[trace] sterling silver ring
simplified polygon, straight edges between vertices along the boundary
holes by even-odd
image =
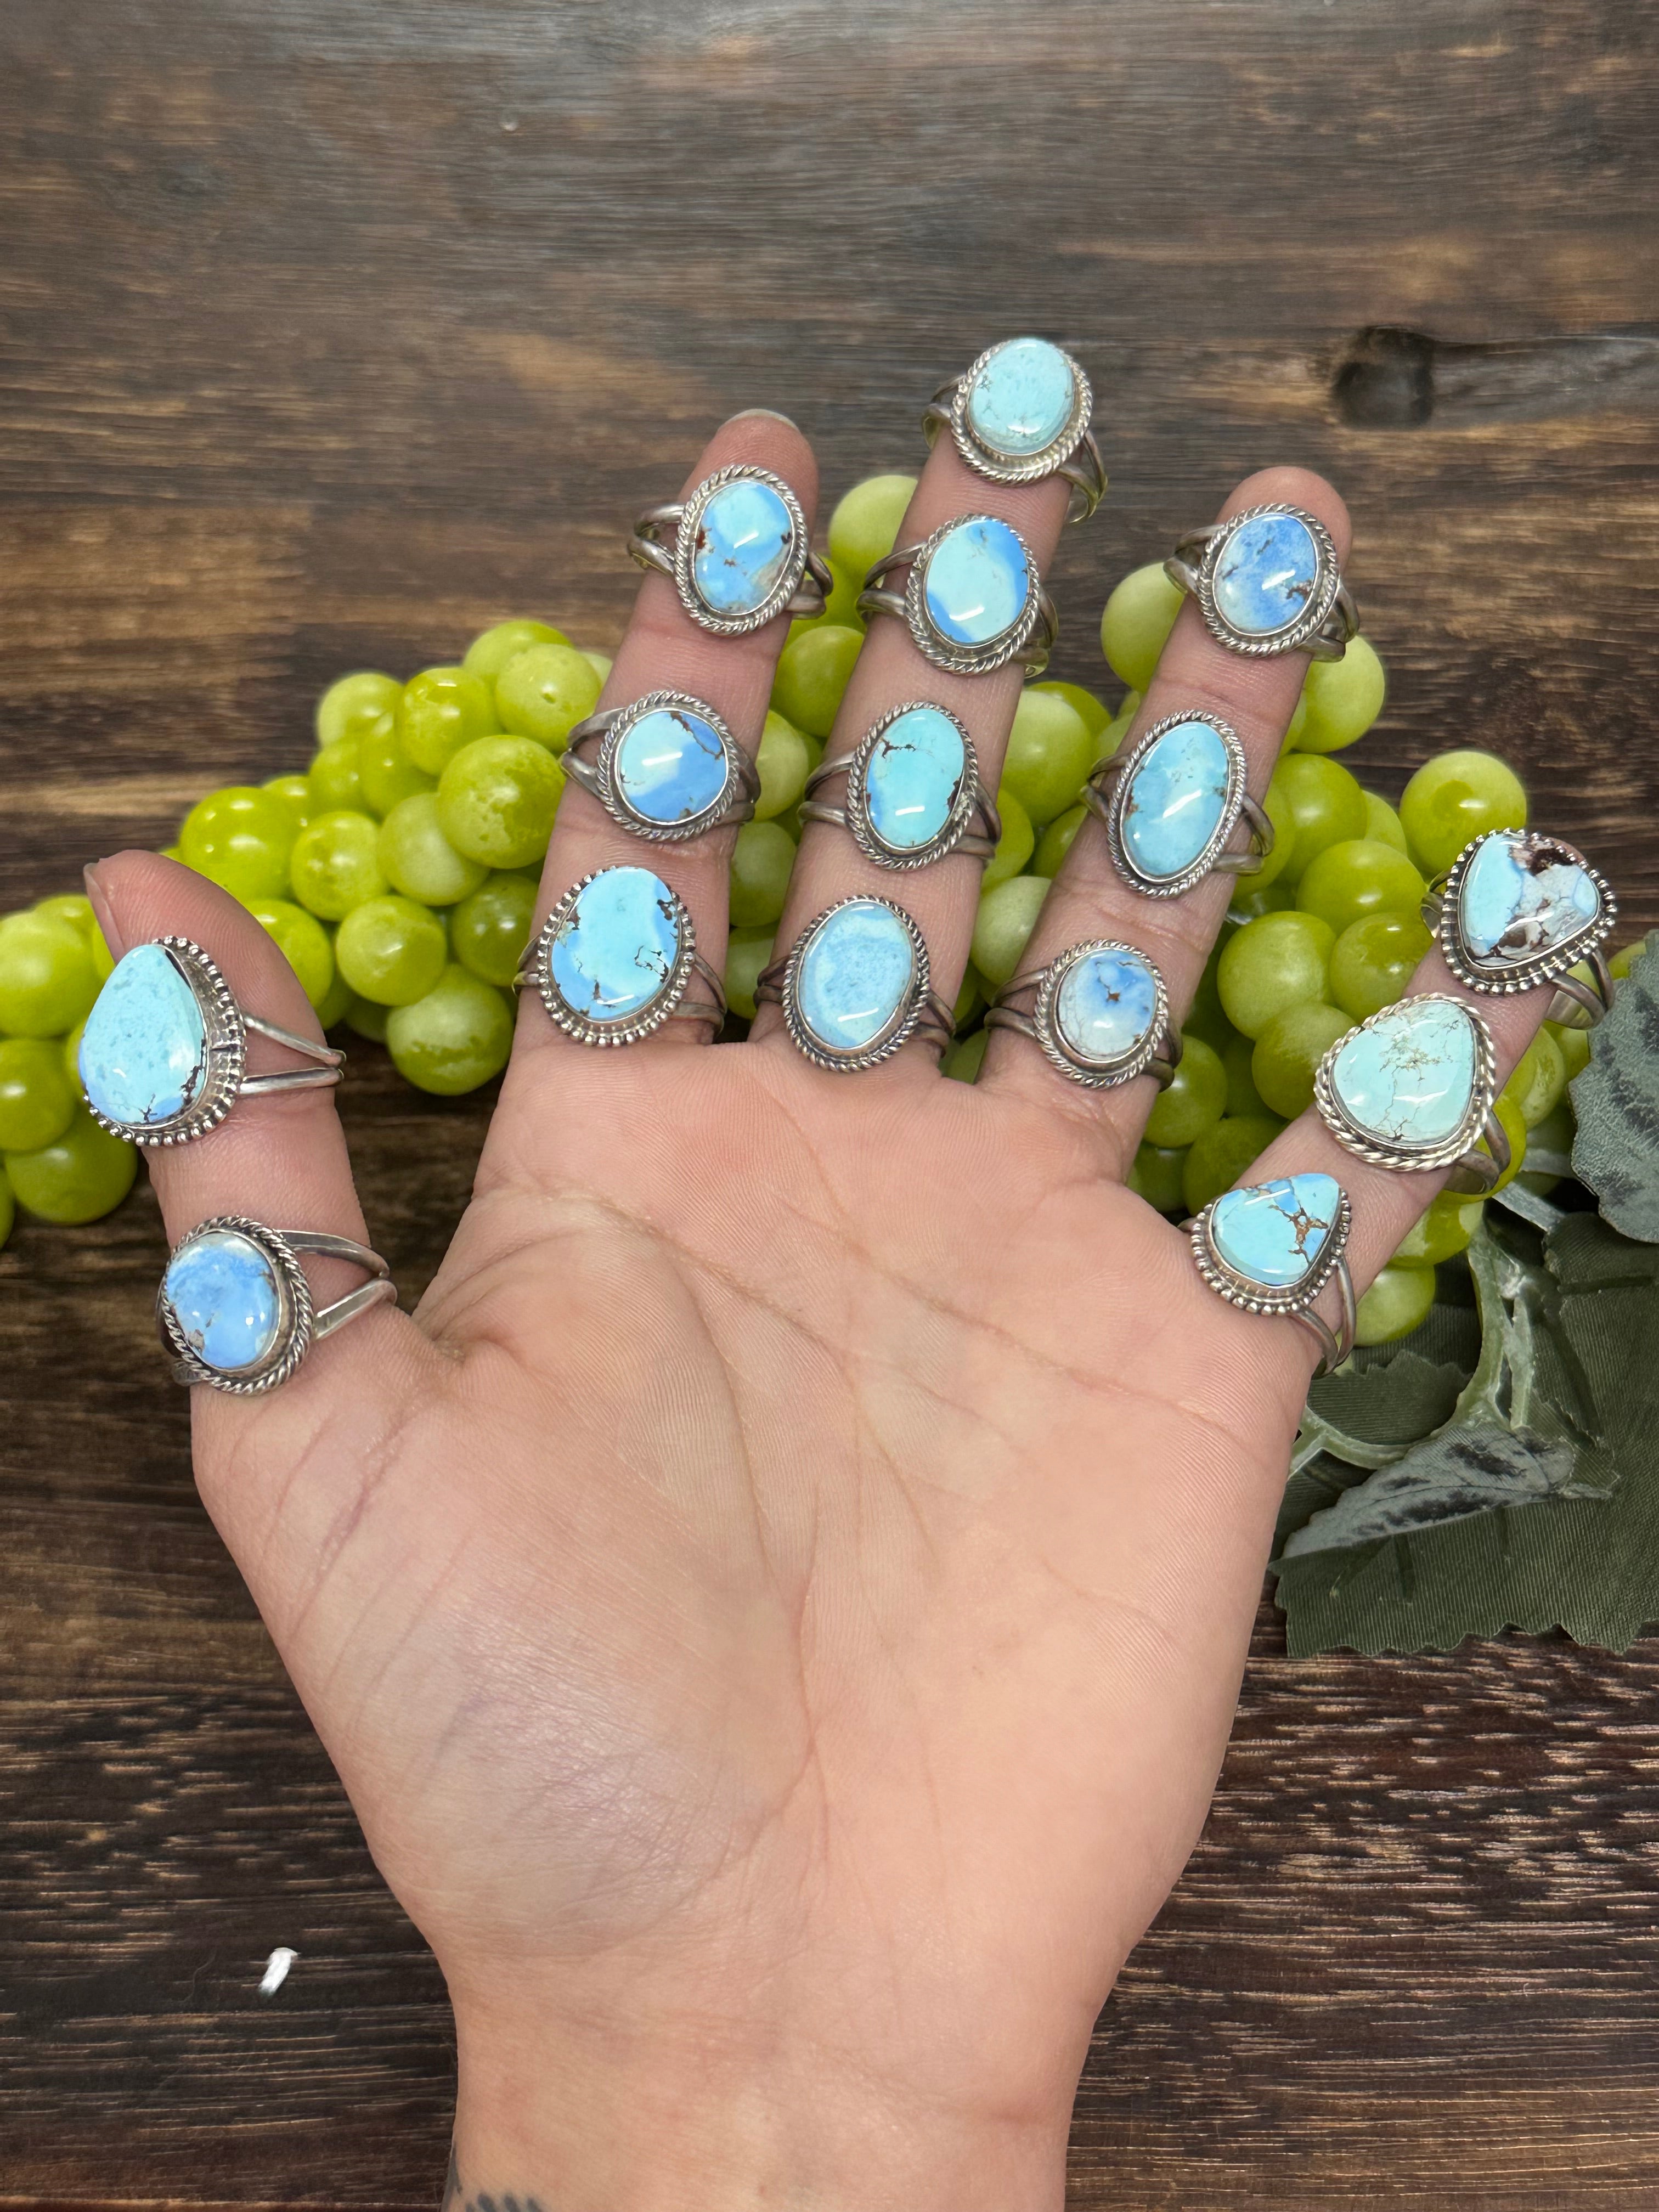
[[[1058,955],[1043,967],[1015,975],[985,1015],[986,1026],[1010,1029],[1035,1041],[1059,1073],[1089,1089],[1112,1089],[1146,1073],[1162,1088],[1170,1084],[1182,1055],[1182,1039],[1170,1020],[1166,988],[1158,969],[1139,949],[1104,938],[1079,944]],[[1029,1012],[1010,1002],[1034,990],[1036,1000]]]
[[[1406,998],[1380,1010],[1331,1045],[1316,1072],[1314,1097],[1322,1120],[1346,1150],[1370,1164],[1403,1174],[1454,1168],[1447,1189],[1483,1194],[1498,1182],[1511,1162],[1509,1140],[1495,1112],[1496,1057],[1489,1027],[1478,1009],[1450,994],[1428,993]]]
[[[948,430],[962,458],[980,474],[1000,483],[1022,483],[1057,474],[1072,486],[1067,521],[1082,521],[1095,512],[1106,489],[1105,470],[1091,428],[1092,392],[1079,363],[1060,348],[1038,337],[1018,337],[995,344],[981,354],[966,372],[939,385],[922,415],[922,428],[931,447],[942,430]]]
[[[985,861],[993,856],[1002,833],[1000,814],[980,778],[976,753],[964,724],[945,708],[918,700],[890,708],[867,731],[854,750],[824,760],[808,775],[802,817],[848,830],[862,852],[878,866],[902,870],[927,866],[956,851]],[[812,796],[824,783],[838,775],[846,778],[845,806],[829,805]]]
[[[573,728],[561,763],[566,775],[594,797],[619,826],[648,842],[679,842],[750,820],[761,785],[755,764],[714,710],[690,694],[665,689],[590,716]],[[580,749],[594,738],[600,741],[595,759],[584,757]]]
[[[1469,989],[1483,994],[1512,994],[1550,983],[1556,988],[1546,1018],[1571,1027],[1590,1027],[1601,1019],[1611,1000],[1612,980],[1601,947],[1614,925],[1618,908],[1612,890],[1598,872],[1565,841],[1523,830],[1492,831],[1470,842],[1449,870],[1431,882],[1422,904],[1423,921],[1437,933],[1446,964]],[[1589,971],[1585,978],[1570,972],[1583,963]]]
[[[927,948],[915,921],[894,902],[855,895],[835,902],[806,926],[787,955],[763,971],[755,991],[756,1001],[781,1004],[788,1033],[798,1048],[817,1066],[836,1073],[861,1072],[889,1059],[915,1036],[941,1052],[955,1035],[952,1009],[931,986]]]
[[[1224,1300],[1249,1312],[1291,1317],[1313,1338],[1322,1353],[1318,1373],[1329,1373],[1351,1356],[1357,1327],[1357,1301],[1345,1252],[1352,1223],[1350,1200],[1335,1179],[1322,1172],[1304,1172],[1225,1191],[1184,1224],[1201,1279]],[[1338,1285],[1340,1321],[1334,1332],[1313,1304],[1334,1277]]]
[[[1082,793],[1083,801],[1104,825],[1111,860],[1120,877],[1133,889],[1151,897],[1182,896],[1213,872],[1243,876],[1257,872],[1274,844],[1273,823],[1246,788],[1248,765],[1241,741],[1230,724],[1212,714],[1188,710],[1168,714],[1145,732],[1128,750],[1114,756],[1094,770]],[[1241,853],[1226,849],[1242,817],[1249,830],[1249,848]]]
[[[550,911],[514,986],[536,988],[549,1017],[560,1030],[580,1042],[599,1047],[624,1047],[639,1042],[671,1019],[701,1021],[716,1033],[725,1020],[726,1000],[720,979],[696,950],[693,919],[677,893],[651,870],[636,866],[595,871],[569,888]],[[706,998],[690,995],[693,977],[702,984]]]
[[[1302,649],[1316,659],[1340,659],[1359,626],[1358,611],[1341,578],[1334,543],[1325,526],[1313,514],[1291,505],[1261,505],[1182,536],[1164,572],[1182,590],[1195,597],[1210,634],[1226,647],[1243,654],[1262,657]]]
[[[386,1261],[356,1240],[324,1232],[276,1229],[245,1217],[222,1216],[203,1221],[173,1249],[155,1300],[158,1330],[176,1380],[246,1397],[272,1389],[289,1379],[315,1342],[379,1304],[397,1302]],[[371,1280],[319,1310],[298,1255],[304,1254],[341,1260],[362,1269]]]
[[[1021,534],[1000,517],[971,514],[943,524],[921,543],[898,547],[871,566],[857,605],[863,613],[892,615],[906,622],[917,648],[935,665],[959,674],[985,673],[1020,659],[1028,677],[1042,674],[1058,635],[1058,616],[1040,578],[1035,556]],[[908,568],[903,593],[885,587],[884,578],[899,568]]]
[[[340,1082],[344,1053],[251,1014],[239,1004],[217,964],[202,947],[184,936],[170,935],[136,946],[114,966],[87,1018],[78,1051],[78,1066],[89,1111],[101,1127],[147,1148],[191,1142],[217,1127],[239,1098],[331,1085]],[[253,1075],[246,1073],[247,1036],[256,1033],[313,1064]]]
[[[732,464],[700,482],[686,500],[651,507],[640,517],[627,545],[630,556],[641,567],[656,570],[672,580],[684,610],[703,628],[722,636],[753,632],[783,612],[810,618],[822,614],[834,580],[827,562],[811,550],[804,513],[792,488],[775,473],[757,466]]]

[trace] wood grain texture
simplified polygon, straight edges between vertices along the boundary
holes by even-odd
[[[917,400],[997,334],[1036,325],[1074,347],[1093,376],[1113,490],[1094,526],[1068,537],[1055,586],[1066,625],[1055,672],[1097,678],[1092,628],[1107,586],[1263,462],[1298,459],[1330,472],[1356,514],[1352,580],[1394,679],[1386,721],[1353,760],[1382,789],[1449,742],[1492,744],[1528,776],[1536,816],[1592,850],[1638,928],[1659,921],[1652,579],[1659,562],[1658,16],[1620,0],[848,0],[833,11],[764,0],[11,0],[0,15],[0,902],[71,886],[86,857],[165,835],[204,785],[303,763],[313,694],[347,666],[412,671],[503,612],[544,611],[595,645],[617,636],[633,593],[619,530],[678,475],[720,413],[781,406],[816,440],[830,498],[871,469],[915,465]],[[88,1231],[22,1227],[0,1260],[0,2207],[416,2209],[438,2200],[453,2051],[436,1968],[376,1876],[343,1796],[190,1484],[184,1407],[154,1355],[148,1310],[162,1240],[148,1194]],[[1071,2197],[1078,2208],[1558,2212],[1659,2207],[1659,1643],[1620,1661],[1516,1640],[1443,1661],[1289,1662],[1265,1609],[1214,1815],[1184,1880],[1104,2012],[1077,2112]],[[463,1204],[489,1106],[419,1099],[365,1050],[344,1102],[368,1212],[404,1288],[421,1289]],[[276,2000],[254,1991],[276,1944],[301,1954]]]

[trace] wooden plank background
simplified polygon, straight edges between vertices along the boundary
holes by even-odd
[[[1093,623],[1109,583],[1265,461],[1301,459],[1331,472],[1356,513],[1352,580],[1394,679],[1389,710],[1354,764],[1391,793],[1431,750],[1477,741],[1522,766],[1540,819],[1585,844],[1613,878],[1633,927],[1659,922],[1653,739],[1659,381],[1659,15],[1633,0],[9,0],[0,14],[0,902],[74,886],[82,860],[130,840],[161,842],[201,787],[304,763],[313,694],[350,665],[412,671],[505,611],[544,612],[595,645],[616,639],[632,596],[619,534],[731,409],[781,406],[817,441],[830,498],[871,469],[915,465],[918,400],[995,335],[1035,326],[1074,347],[1096,381],[1110,501],[1063,552],[1060,674],[1099,678]],[[437,1972],[389,1895],[189,1480],[185,1413],[149,1340],[160,1228],[143,1191],[110,1222],[78,1233],[24,1224],[0,1260],[0,2207],[386,2208],[436,2203],[453,2057]],[[1186,1877],[1105,2011],[1077,2111],[1072,2185],[1077,2207],[1567,2212],[1659,2206],[1659,1644],[1620,1660],[1518,1640],[1437,1661],[1289,1662],[1265,1608],[1216,1812]],[[421,1288],[464,1201],[488,1105],[421,1099],[365,1050],[344,1106],[368,1213],[404,1285]],[[253,1994],[276,1943],[301,1955],[276,2002]]]

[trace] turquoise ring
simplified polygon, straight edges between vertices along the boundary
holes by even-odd
[[[808,775],[802,817],[848,830],[865,856],[883,868],[908,869],[927,866],[955,851],[988,861],[1002,834],[1000,814],[980,780],[976,753],[965,726],[945,708],[915,700],[889,709],[866,732],[854,750],[824,760]],[[845,776],[845,805],[838,807],[824,804],[814,795],[825,781]]]
[[[1489,1027],[1477,1009],[1450,994],[1425,993],[1389,1004],[1334,1042],[1316,1069],[1313,1097],[1318,1113],[1340,1143],[1366,1163],[1402,1174],[1455,1169],[1446,1188],[1480,1194],[1491,1189],[1510,1164],[1510,1146],[1493,1109],[1496,1088],[1496,1056]],[[1487,1151],[1475,1149],[1484,1137]]]
[[[891,1057],[916,1035],[941,1052],[954,1035],[953,1011],[931,987],[927,947],[914,919],[890,900],[854,895],[830,905],[805,927],[787,956],[763,972],[755,991],[756,1001],[781,1004],[790,1039],[807,1059],[828,1072],[849,1073],[868,1069]]]
[[[965,373],[940,385],[922,415],[922,427],[930,446],[947,428],[960,456],[977,473],[998,483],[1013,485],[1058,475],[1072,486],[1067,520],[1080,521],[1093,514],[1107,489],[1103,465],[1091,428],[1093,393],[1080,364],[1061,349],[1042,338],[1025,337],[1003,341],[983,352]]]
[[[696,951],[693,918],[675,891],[652,871],[640,866],[616,866],[592,872],[569,888],[550,910],[514,983],[518,988],[534,988],[555,1026],[583,1044],[617,1048],[638,1042],[671,1019],[697,1020],[716,1033],[725,1020],[726,1003],[721,981]],[[694,977],[701,981],[706,999],[689,995]]]
[[[1115,755],[1094,771],[1083,789],[1083,800],[1103,823],[1113,866],[1129,887],[1150,897],[1173,897],[1185,893],[1214,871],[1245,876],[1258,872],[1275,842],[1272,822],[1246,789],[1248,765],[1242,744],[1232,726],[1218,715],[1185,709],[1166,716],[1146,730],[1128,750]],[[1249,833],[1249,848],[1239,853],[1227,849],[1242,817]]]
[[[866,614],[891,614],[907,622],[916,647],[932,664],[957,674],[986,673],[1019,659],[1028,677],[1042,674],[1058,635],[1058,616],[1039,576],[1036,558],[1021,533],[999,517],[970,514],[943,524],[922,543],[897,548],[871,566],[857,605]],[[902,595],[884,585],[890,571],[908,566],[908,578]]]
[[[1095,939],[1071,947],[1040,969],[1014,976],[986,1014],[986,1026],[1010,1029],[1036,1042],[1059,1073],[1090,1090],[1115,1088],[1146,1073],[1163,1089],[1170,1082],[1182,1055],[1181,1033],[1170,1024],[1166,988],[1159,969],[1142,951],[1116,939]],[[1033,990],[1036,999],[1029,1013],[1012,1002]]]
[[[245,1217],[222,1216],[202,1222],[173,1249],[156,1296],[157,1329],[178,1382],[245,1396],[264,1393],[289,1380],[315,1342],[379,1304],[397,1302],[386,1261],[355,1240],[324,1232],[276,1230]],[[370,1280],[326,1307],[317,1309],[299,1255],[307,1253],[345,1261],[362,1270]]]
[[[1350,1200],[1336,1179],[1322,1172],[1304,1172],[1227,1190],[1186,1224],[1196,1266],[1204,1282],[1226,1302],[1252,1313],[1284,1316],[1297,1322],[1320,1347],[1322,1375],[1340,1365],[1352,1352],[1357,1321],[1356,1299],[1345,1253],[1352,1222]],[[1341,1319],[1335,1331],[1313,1310],[1315,1302],[1334,1276],[1338,1285]]]
[[[696,486],[686,500],[649,508],[639,518],[627,549],[637,564],[669,576],[687,613],[702,628],[720,635],[740,635],[759,629],[783,612],[808,618],[822,614],[834,580],[827,563],[811,549],[805,514],[793,489],[779,475],[757,466],[734,464],[715,471]],[[672,550],[662,540],[672,534]]]
[[[1526,830],[1491,831],[1468,843],[1448,872],[1431,884],[1422,907],[1423,920],[1437,933],[1446,964],[1470,990],[1484,994],[1511,994],[1550,983],[1557,988],[1547,1018],[1580,1028],[1599,1022],[1610,1003],[1612,983],[1601,948],[1616,920],[1616,900],[1601,873],[1565,841]],[[1571,972],[1583,963],[1587,977]]]
[[[1261,505],[1182,536],[1165,566],[1169,579],[1195,599],[1212,635],[1230,650],[1249,656],[1269,656],[1301,649],[1316,659],[1340,659],[1359,626],[1358,611],[1342,580],[1334,541],[1325,526],[1311,512],[1288,505]]]
[[[567,775],[593,796],[618,825],[648,842],[679,842],[750,820],[760,787],[757,767],[714,708],[689,694],[665,690],[651,692],[634,702],[592,715],[572,729],[561,763]],[[599,741],[596,758],[586,759],[580,749],[594,738]]]

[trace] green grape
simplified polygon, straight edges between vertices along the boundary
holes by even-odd
[[[538,893],[538,884],[526,874],[497,872],[456,905],[451,917],[450,937],[454,958],[483,981],[501,988],[509,988],[522,964],[530,940]]]
[[[72,1085],[64,1066],[62,1046],[54,1039],[17,1037],[0,1041],[0,1152],[30,1152],[54,1142],[69,1127],[80,1097],[78,1084]]]
[[[603,686],[599,674],[585,654],[568,646],[546,644],[531,647],[508,661],[495,681],[495,701],[501,724],[507,732],[557,751],[562,751],[571,730],[595,711]]]
[[[531,738],[516,736],[478,739],[456,755],[444,771],[438,790],[439,822],[451,845],[464,856],[495,868],[523,867],[545,854],[564,781],[563,772],[550,750]]]
[[[441,921],[416,901],[391,893],[355,908],[342,922],[335,939],[335,955],[341,973],[356,995],[391,1007],[410,1004],[434,988],[447,962],[447,939]]]
[[[1069,808],[1049,823],[1037,845],[1031,863],[1031,872],[1051,880],[1060,871],[1088,811],[1080,804]]]
[[[1218,1054],[1197,1036],[1183,1031],[1183,1052],[1171,1083],[1158,1094],[1146,1123],[1145,1141],[1162,1148],[1188,1146],[1221,1120],[1227,1089],[1224,1068]]]
[[[1355,1343],[1362,1346],[1377,1346],[1408,1335],[1425,1320],[1435,1297],[1436,1279],[1433,1267],[1388,1263],[1358,1303]]]
[[[796,849],[787,832],[776,822],[750,822],[738,830],[730,867],[731,920],[734,927],[750,929],[769,928],[781,917],[787,893]]]
[[[1094,693],[1078,684],[1060,680],[1042,680],[1030,686],[1031,690],[1056,696],[1066,701],[1083,719],[1098,757],[1098,745],[1103,733],[1114,718],[1113,714]]]
[[[1262,886],[1248,878],[1234,890],[1225,919],[1237,927],[1267,914],[1290,910],[1295,907],[1295,894],[1289,884],[1279,880]]]
[[[1260,801],[1273,830],[1273,846],[1255,872],[1240,878],[1242,889],[1264,890],[1290,873],[1297,848],[1297,824],[1288,793],[1275,779],[1271,779]]]
[[[1281,741],[1280,752],[1298,750],[1309,716],[1305,693],[1298,696]]]
[[[842,499],[830,516],[827,545],[832,562],[862,585],[870,566],[892,551],[918,481],[912,476],[890,474],[869,477],[854,485]]]
[[[398,734],[405,756],[426,775],[438,777],[457,750],[477,738],[497,733],[501,727],[492,687],[459,666],[434,666],[418,672],[404,686],[397,715]]]
[[[953,1022],[958,1036],[965,1032],[981,1009],[988,1001],[981,979],[970,961],[967,963],[953,1010]]]
[[[4,1159],[5,1172],[18,1204],[40,1218],[64,1225],[82,1224],[106,1215],[126,1196],[137,1176],[137,1148],[100,1127],[83,1104],[77,1104],[69,1127],[55,1139],[43,1147],[8,1152]]]
[[[360,740],[358,757],[362,805],[381,819],[405,798],[435,788],[436,778],[418,768],[406,754],[394,723],[382,730],[368,733]]]
[[[1547,1196],[1562,1179],[1561,1173],[1544,1164],[1553,1157],[1569,1164],[1576,1133],[1576,1118],[1570,1099],[1564,1096],[1547,1116],[1528,1131],[1528,1156],[1532,1164],[1517,1178],[1522,1186],[1539,1195]]]
[[[1261,1116],[1267,1109],[1254,1081],[1253,1060],[1256,1047],[1253,1041],[1233,1030],[1224,1020],[1222,1038],[1209,1038],[1219,1052],[1227,1077],[1227,1091],[1224,1114],[1231,1117]]]
[[[380,825],[368,814],[340,809],[315,817],[296,839],[290,862],[293,897],[297,903],[321,920],[338,921],[362,902],[384,895],[390,887],[378,859]]]
[[[989,1039],[989,1032],[982,1028],[953,1042],[943,1056],[940,1071],[948,1078],[969,1084],[977,1082]]]
[[[180,828],[179,843],[184,863],[242,899],[283,896],[289,889],[289,858],[298,833],[289,808],[276,794],[252,787],[228,787],[208,793],[191,808]]]
[[[1127,1187],[1160,1213],[1172,1214],[1184,1210],[1183,1179],[1188,1148],[1180,1147],[1164,1148],[1143,1142],[1138,1148],[1127,1177]]]
[[[64,1038],[59,1048],[61,1063],[73,1095],[78,1100],[85,1096],[79,1070],[79,1049],[85,1026],[84,1017]]]
[[[1246,923],[1224,944],[1216,975],[1221,1005],[1234,1027],[1253,1040],[1260,1037],[1277,1014],[1299,1003],[1325,1000],[1334,933],[1319,918],[1297,911],[1268,913]]]
[[[573,642],[563,632],[544,622],[529,618],[515,618],[499,622],[474,638],[465,651],[461,665],[465,674],[492,688],[508,662],[536,645],[549,644],[568,646]]]
[[[1397,812],[1387,801],[1367,789],[1364,794],[1367,810],[1367,823],[1362,835],[1369,840],[1388,844],[1401,854],[1408,853],[1407,838]]]
[[[267,780],[263,788],[280,799],[287,808],[296,832],[304,826],[310,817],[313,805],[310,777],[306,774],[280,775]]]
[[[1524,786],[1504,761],[1487,752],[1466,748],[1441,754],[1420,767],[1407,785],[1399,810],[1411,853],[1425,876],[1431,878],[1450,866],[1468,841],[1490,830],[1524,828],[1528,816]]]
[[[1611,956],[1608,962],[1609,972],[1616,981],[1627,977],[1636,961],[1643,957],[1646,950],[1646,939],[1638,939],[1620,948]]]
[[[1484,1200],[1443,1192],[1436,1198],[1391,1256],[1403,1265],[1433,1266],[1466,1249],[1484,1211]]]
[[[433,988],[416,1000],[394,1006],[386,1022],[386,1042],[397,1070],[416,1087],[439,1096],[457,1096],[473,1091],[501,1073],[510,1055],[514,1021],[501,993],[456,963],[447,964]]]
[[[1221,1003],[1217,982],[1219,961],[1229,934],[1224,929],[1222,937],[1212,948],[1195,989],[1193,1003],[1182,1026],[1183,1031],[1199,1035],[1218,1052],[1223,1052],[1235,1033]]]
[[[385,1043],[391,1008],[351,994],[344,1017],[348,1027],[356,1034],[369,1041],[380,1043]]]
[[[972,941],[972,958],[977,971],[999,992],[1016,973],[1049,887],[1047,878],[1021,874],[1000,883],[980,896]]]
[[[343,810],[362,811],[364,803],[360,769],[361,746],[359,738],[354,736],[336,740],[315,754],[307,776],[310,817],[322,812]]]
[[[99,988],[113,970],[116,960],[95,921],[90,936],[90,950],[96,984]]]
[[[298,904],[283,900],[248,902],[248,909],[274,941],[293,970],[313,1007],[320,1007],[334,987],[336,974],[335,957],[328,932],[314,916]]]
[[[0,920],[0,1034],[39,1038],[57,1037],[86,1017],[100,985],[93,948],[82,929],[65,918],[37,911],[12,914]]]
[[[981,878],[981,896],[1020,874],[1032,858],[1036,842],[1034,828],[1022,803],[1006,788],[998,792],[996,804],[1001,818],[1002,834],[992,859],[985,865]]]
[[[336,962],[331,984],[322,1000],[316,1003],[315,1009],[319,1024],[325,1032],[331,1031],[345,1018],[355,995],[339,971]],[[330,951],[332,962],[332,940],[331,937]]]
[[[1268,1109],[1289,1121],[1298,1117],[1312,1103],[1315,1072],[1329,1047],[1348,1033],[1352,1025],[1347,1014],[1323,1003],[1306,1001],[1284,1007],[1261,1031],[1254,1046],[1251,1066],[1255,1087]]]
[[[864,632],[819,621],[787,640],[779,657],[772,690],[772,702],[777,711],[802,732],[823,739],[830,734],[864,641]]]
[[[1282,757],[1269,783],[1268,812],[1277,823],[1271,797],[1276,788],[1295,825],[1294,845],[1288,862],[1279,872],[1286,882],[1294,884],[1319,854],[1335,843],[1363,836],[1368,816],[1364,791],[1352,774],[1338,763],[1318,755],[1292,754]]]
[[[452,905],[481,886],[489,872],[483,864],[460,855],[446,838],[439,820],[437,798],[434,793],[421,793],[400,802],[386,817],[379,831],[378,854],[381,868],[394,890],[431,907]]]
[[[1296,741],[1300,750],[1316,754],[1328,754],[1353,744],[1370,729],[1381,714],[1386,693],[1386,674],[1380,658],[1363,635],[1352,638],[1341,659],[1313,662],[1304,680],[1305,722]]]
[[[1182,603],[1183,593],[1167,576],[1160,562],[1134,570],[1123,578],[1109,595],[1101,619],[1101,647],[1109,665],[1126,685],[1145,693]]]
[[[9,1181],[3,1170],[0,1168],[0,1248],[3,1246],[9,1239],[15,1221],[15,1204]]]
[[[82,893],[52,895],[36,902],[32,910],[35,914],[69,922],[79,930],[89,945],[97,928],[96,918],[89,899]]]
[[[1389,844],[1359,837],[1326,847],[1303,872],[1297,886],[1296,902],[1300,909],[1320,916],[1339,934],[1352,923],[1372,914],[1388,913],[1416,915],[1427,888],[1410,859]]]
[[[1036,827],[1044,826],[1075,803],[1096,758],[1096,744],[1080,714],[1055,692],[1023,690],[1016,709],[1001,774],[1002,788],[1013,792]]]
[[[1187,1152],[1182,1177],[1182,1201],[1187,1211],[1195,1216],[1214,1198],[1240,1181],[1285,1126],[1282,1121],[1269,1114],[1236,1115],[1229,1113],[1196,1138]]]
[[[728,939],[724,979],[727,1003],[733,1012],[751,1022],[756,1015],[755,993],[759,975],[774,961],[775,934],[769,930],[734,931]]]
[[[316,708],[315,731],[319,749],[343,739],[381,733],[391,727],[403,688],[393,677],[377,672],[358,672],[340,678],[324,692]]]
[[[1588,1063],[1591,1055],[1591,1036],[1589,1030],[1571,1025],[1547,1023],[1544,1025],[1553,1035],[1563,1058],[1568,1082],[1571,1081]]]
[[[615,664],[612,657],[594,650],[581,649],[586,659],[599,678],[601,690],[611,674]]]
[[[1528,1132],[1546,1121],[1563,1097],[1567,1080],[1566,1061],[1555,1038],[1546,1026],[1538,1031],[1503,1088],[1503,1095],[1512,1101]]]
[[[1416,913],[1371,913],[1348,925],[1338,936],[1329,960],[1329,990],[1334,1003],[1356,1021],[1362,1020],[1404,996],[1413,973],[1432,942],[1430,932]]]
[[[1097,738],[1096,765],[1100,764],[1114,757],[1121,748],[1131,728],[1143,702],[1141,692],[1133,690],[1126,693],[1117,709]]]
[[[1510,1164],[1486,1195],[1491,1195],[1505,1188],[1518,1176],[1524,1163],[1527,1146],[1528,1129],[1514,1098],[1500,1092],[1493,1104],[1493,1111],[1509,1142],[1510,1153]],[[1475,1149],[1489,1154],[1491,1149],[1483,1138]]]
[[[777,712],[768,711],[756,757],[760,780],[760,793],[756,803],[754,819],[769,821],[795,807],[802,797],[812,763],[812,749],[807,737]]]

